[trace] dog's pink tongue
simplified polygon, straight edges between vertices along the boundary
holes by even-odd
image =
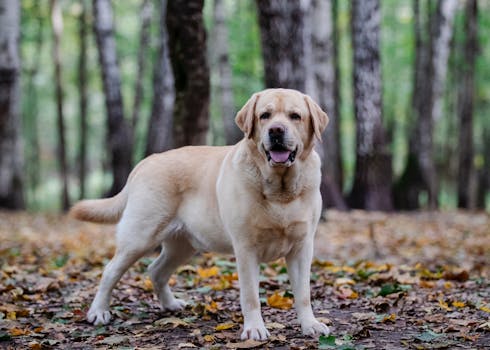
[[[287,161],[290,155],[290,151],[270,151],[270,155],[273,161],[277,163],[283,163]]]

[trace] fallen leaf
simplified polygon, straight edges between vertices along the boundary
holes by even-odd
[[[351,285],[355,285],[355,281],[353,279],[349,278],[341,277],[343,278],[337,278],[334,283],[335,286],[338,286],[347,284]]]
[[[204,268],[198,267],[197,270],[197,274],[198,274],[200,278],[205,279],[215,276],[219,274],[219,268],[216,266],[214,266],[210,268]]]
[[[438,299],[438,302],[441,308],[445,309],[447,311],[452,311],[452,310],[446,302],[442,299]]]
[[[275,293],[267,298],[267,304],[271,307],[281,309],[286,309],[284,310],[290,309],[293,305],[293,299],[289,297],[286,297],[282,296],[276,291]]]
[[[179,349],[186,348],[197,348],[197,346],[195,344],[191,343],[179,343],[178,346]]]
[[[268,322],[270,323],[266,323],[266,328],[271,329],[284,329],[286,326],[283,324],[276,322]]]
[[[230,349],[248,349],[260,347],[268,342],[266,341],[259,341],[250,339],[245,341],[234,343],[230,342],[226,344],[226,347]]]
[[[466,306],[465,302],[459,301],[453,301],[452,304],[452,306],[459,308],[464,308]]]
[[[236,326],[236,324],[232,323],[220,323],[222,324],[218,324],[215,328],[216,331],[220,331],[230,329]]]
[[[175,317],[166,317],[168,318],[163,318],[156,321],[154,323],[155,326],[165,326],[169,325],[173,327],[171,328],[175,328],[180,326],[184,327],[188,327],[189,325],[187,322],[179,318]]]

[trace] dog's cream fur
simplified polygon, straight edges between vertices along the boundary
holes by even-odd
[[[107,324],[111,318],[109,307],[112,289],[125,271],[141,257],[161,245],[161,255],[149,266],[149,273],[163,310],[180,310],[186,305],[184,301],[174,298],[167,283],[173,271],[197,251],[232,253],[236,256],[240,290],[240,300],[244,321],[242,339],[266,339],[269,335],[261,315],[259,297],[259,263],[285,257],[295,300],[295,305],[303,333],[307,335],[328,334],[328,327],[316,320],[311,309],[309,284],[314,235],[321,212],[320,181],[320,159],[312,147],[328,123],[328,117],[309,97],[293,90],[281,89],[269,89],[255,94],[237,114],[236,121],[246,137],[234,146],[220,147],[198,146],[181,148],[150,156],[139,163],[131,173],[124,189],[112,198],[79,202],[71,209],[71,214],[78,219],[97,222],[118,222],[115,255],[105,269],[98,291],[87,315],[88,321],[95,324]],[[284,132],[284,145],[297,156],[277,164],[267,153],[271,148],[270,130],[279,126]]]

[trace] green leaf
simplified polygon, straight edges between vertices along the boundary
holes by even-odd
[[[388,284],[384,284],[381,288],[380,292],[377,295],[384,296],[395,293],[407,291],[407,290],[411,289],[411,285]]]
[[[323,349],[331,347],[336,347],[336,337],[333,335],[326,336],[322,335],[319,338],[319,345],[320,349]]]

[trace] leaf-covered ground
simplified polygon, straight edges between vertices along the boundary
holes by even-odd
[[[490,345],[490,218],[488,214],[446,213],[386,214],[358,212],[343,213],[330,211],[318,231],[316,246],[317,259],[313,265],[311,279],[313,306],[317,316],[330,325],[332,333],[329,337],[305,338],[296,323],[286,268],[282,260],[263,266],[260,290],[264,318],[272,335],[268,342],[240,342],[239,337],[242,318],[239,307],[239,295],[234,260],[229,257],[207,254],[198,256],[177,271],[171,280],[175,293],[191,302],[183,312],[175,314],[161,313],[145,269],[155,256],[143,259],[126,274],[115,290],[112,305],[114,320],[110,325],[94,327],[85,322],[84,316],[100,278],[104,266],[113,253],[113,227],[75,222],[63,216],[0,212],[0,347],[9,349],[76,348],[199,348],[342,349],[457,348],[480,349]]]

